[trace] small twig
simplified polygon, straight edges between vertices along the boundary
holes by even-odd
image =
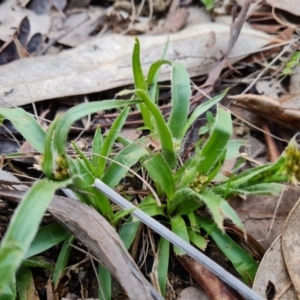
[[[8,165],[12,171],[14,171],[16,174],[26,176],[26,173],[21,171],[12,164],[10,159],[7,160]]]
[[[272,230],[274,224],[278,209],[281,203],[281,201],[283,197],[284,191],[285,193],[285,188],[283,188],[280,195],[275,208],[272,219],[267,235],[264,239],[260,240],[257,241],[260,242],[268,239]]]
[[[4,128],[5,128],[5,129],[12,138],[17,144],[20,149],[21,145],[17,139],[13,134],[11,131],[12,130],[10,130],[3,124],[0,125]]]
[[[284,49],[268,64],[260,73],[251,83],[242,93],[243,94],[247,93],[258,81],[267,71],[270,67],[288,51],[295,41],[293,39],[286,48],[285,46]]]
[[[35,183],[31,182],[24,182],[16,181],[12,181],[1,179],[0,180],[0,184],[3,185],[1,184],[13,186],[14,185],[24,185],[31,186]]]
[[[229,109],[232,115],[241,120],[246,124],[255,129],[278,140],[285,142],[287,142],[288,144],[289,141],[282,138],[276,136],[270,133],[265,131],[249,122],[244,119],[237,114],[231,111],[230,108],[227,108],[223,106],[220,104],[218,104],[222,107],[226,109]]]
[[[289,62],[292,57],[297,50],[298,49],[298,45],[297,47],[293,47],[292,45],[292,50],[288,56],[286,57],[285,62]],[[275,71],[276,72],[272,74],[272,77],[274,77],[280,73],[285,67],[285,63],[284,63]],[[282,77],[284,78],[287,76]]]
[[[267,125],[264,121],[263,119],[261,127],[264,132],[265,142],[266,140],[266,145],[268,150],[269,158],[270,162],[274,162],[279,158],[280,154],[278,149],[275,143],[273,137],[269,134],[271,133],[268,126]]]
[[[143,227],[143,226],[141,223],[138,228],[137,232],[131,247],[131,255],[134,261],[137,261],[137,257],[139,249],[139,244],[142,231]]]

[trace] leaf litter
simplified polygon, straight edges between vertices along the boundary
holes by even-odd
[[[49,6],[41,13],[39,6],[19,6],[16,1],[5,1],[0,6],[8,12],[7,16],[16,16],[16,24],[11,24],[12,17],[6,18],[1,22],[1,32],[0,39],[5,43],[12,43],[15,48],[12,60],[21,59],[12,63],[0,67],[2,76],[0,80],[1,106],[18,106],[44,100],[46,104],[37,103],[39,110],[43,111],[43,105],[48,105],[46,100],[69,96],[103,92],[132,84],[129,58],[133,45],[132,38],[108,33],[103,34],[104,30],[97,33],[98,27],[106,28],[105,22],[111,26],[113,18],[104,8],[80,7],[79,11],[73,13],[56,6],[56,11]],[[275,79],[274,86],[280,85],[280,72],[274,75],[273,65],[265,66],[265,62],[274,57],[266,52],[261,52],[261,48],[273,43],[273,47],[284,42],[282,39],[250,29],[242,30],[231,52],[234,42],[228,45],[230,30],[228,26],[210,23],[178,31],[187,21],[184,12],[182,24],[176,29],[175,24],[165,25],[164,33],[175,27],[175,33],[170,35],[150,36],[149,28],[154,25],[147,26],[145,37],[141,38],[144,54],[145,70],[152,61],[159,57],[167,37],[170,36],[169,58],[183,62],[200,87],[204,82],[201,76],[209,74],[214,78],[208,83],[218,89],[225,86],[244,86],[250,81],[245,78],[241,83],[238,79],[246,73],[245,69],[252,68],[260,71],[263,65],[265,76],[255,85],[261,96],[251,90],[251,94],[231,96],[230,100],[234,100],[233,106],[242,103],[243,110],[248,109],[281,126],[287,126],[294,132],[298,127],[299,119],[298,112],[297,67],[289,78],[289,84],[279,91],[284,94],[282,100],[263,88],[258,88],[258,84],[265,80]],[[248,196],[247,200],[238,200],[236,210],[244,221],[248,232],[256,239],[268,239],[262,242],[266,248],[271,247],[261,265],[254,286],[255,291],[261,269],[266,269],[265,260],[274,247],[269,245],[281,232],[289,211],[292,211],[284,230],[283,237],[273,245],[281,244],[285,245],[278,255],[295,264],[292,259],[298,251],[287,243],[297,246],[298,236],[288,236],[288,231],[297,232],[297,224],[292,224],[292,219],[297,218],[297,206],[292,210],[299,195],[298,189],[289,189],[285,194],[284,201],[278,204],[275,197],[266,199]],[[29,38],[38,33],[52,41],[51,50],[60,51],[58,46],[78,47],[72,50],[65,50],[55,56],[33,57],[27,59],[17,47],[18,41],[12,38],[22,19],[29,15],[30,27]],[[279,270],[288,269],[291,280],[281,281],[280,273],[274,273],[270,281],[277,294],[286,288],[289,293],[293,282],[296,291],[300,289],[296,275],[290,263]],[[259,23],[258,18],[264,14],[275,23],[273,33],[286,27],[275,22],[271,12],[262,11],[258,8],[247,15],[248,22]],[[124,24],[118,25],[124,33],[129,25],[143,22],[143,16],[136,15],[133,24],[130,18],[133,14],[131,7]],[[260,52],[261,58],[252,62],[255,68],[242,59],[254,52]],[[271,0],[267,3],[275,8],[290,11],[284,1],[279,4]],[[230,64],[221,62],[217,73],[211,73],[212,68],[216,65],[228,54]],[[259,293],[265,297],[265,291],[268,284],[266,280],[272,271],[263,275],[265,284]],[[169,71],[165,70],[160,79],[163,83],[169,77]],[[246,18],[245,16],[237,28],[241,28]],[[270,34],[270,28],[259,27]],[[21,45],[26,49],[29,39]],[[125,16],[121,8],[118,17]],[[293,299],[294,294],[287,294],[290,298],[285,299]],[[206,55],[208,51],[213,52],[211,56]],[[270,130],[271,134],[276,135],[276,131]],[[50,31],[50,19],[53,27]],[[267,156],[263,151],[260,155]],[[6,48],[2,47],[0,54]],[[236,40],[233,34],[232,41]],[[6,14],[1,14],[3,19]],[[23,40],[19,35],[18,40]],[[148,14],[147,10],[142,13]]]

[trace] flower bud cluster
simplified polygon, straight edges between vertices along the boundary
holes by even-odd
[[[62,180],[66,179],[70,176],[68,168],[69,166],[68,162],[66,157],[62,155],[60,155],[56,158],[55,163],[56,167],[55,169],[55,173],[53,174],[55,179],[58,180]]]
[[[288,177],[289,181],[293,184],[297,184],[300,180],[300,151],[296,145],[291,144],[290,143],[285,150],[285,156],[286,160],[285,162],[284,171],[283,171]]]
[[[203,175],[201,174],[197,174],[195,178],[190,184],[190,188],[194,190],[195,192],[199,193],[203,187],[208,181],[208,176]]]

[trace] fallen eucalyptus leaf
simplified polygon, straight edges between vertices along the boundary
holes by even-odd
[[[300,226],[300,198],[290,213],[287,219],[282,235],[282,251],[286,267],[290,277],[299,299],[300,299],[300,278],[299,269],[300,259],[299,255],[300,247],[300,234],[299,230]]]
[[[97,92],[134,83],[131,68],[131,56],[135,38],[128,36],[112,35],[90,41],[74,49],[64,51],[57,55],[22,59],[0,67],[1,76],[0,81],[0,106],[4,107],[22,105],[36,101],[60,97]],[[189,72],[190,76],[196,76],[208,73],[218,60],[222,59],[222,54],[227,50],[230,33],[230,27],[222,24],[209,23],[194,26],[173,34],[157,36],[140,36],[141,49],[141,61],[145,70],[162,55],[168,36],[170,41],[166,59],[181,62]],[[250,29],[243,29],[238,40],[229,55],[229,62],[233,64],[247,55],[257,51],[272,40],[269,35]],[[160,81],[170,79],[170,67],[162,68]]]
[[[300,16],[300,9],[298,0],[267,0],[266,2],[270,5],[275,8],[281,9],[291,13],[292,14],[299,16]]]
[[[274,242],[266,253],[263,259],[260,264],[259,268],[257,272],[253,286],[253,290],[260,295],[266,299],[277,299],[268,297],[268,287],[273,286],[273,290],[275,291],[275,297],[282,293],[280,300],[298,300],[295,290],[291,284],[291,281],[287,271],[285,265],[282,253],[281,244],[281,236],[279,236]]]
[[[1,28],[0,35],[0,40],[4,41],[6,42],[10,40],[15,30],[19,25],[21,21],[24,17],[28,17],[30,24],[30,30],[29,37],[32,37],[35,33],[40,33],[44,35],[48,34],[51,24],[51,20],[50,16],[44,15],[38,15],[32,11],[28,9],[24,8],[20,6],[17,0],[7,0],[0,4],[0,12],[1,10],[0,19]]]

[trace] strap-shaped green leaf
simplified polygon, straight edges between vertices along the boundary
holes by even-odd
[[[207,240],[202,236],[198,233],[189,228],[188,227],[188,231],[190,242],[192,243],[198,248],[204,251],[206,248],[207,244]]]
[[[143,165],[147,170],[151,178],[154,182],[158,183],[167,196],[168,199],[171,199],[173,197],[175,190],[175,186],[172,173],[170,168],[160,153],[157,154],[149,157],[151,158],[147,160],[143,163]]]
[[[246,284],[251,284],[253,281],[258,267],[257,263],[252,256],[247,253],[244,249],[235,242],[225,233],[220,230],[217,225],[207,218],[198,216],[197,217],[200,227],[204,229],[213,239],[216,243],[220,249],[233,264],[235,268],[239,273],[243,279]]]
[[[185,126],[184,131],[184,135],[186,134],[190,127],[196,120],[196,119],[207,111],[213,106],[223,99],[223,98],[226,94],[228,90],[228,89],[221,94],[205,102],[196,108],[191,115],[188,120]]]
[[[57,151],[59,155],[64,155],[66,151],[66,143],[69,131],[71,126],[75,121],[80,119],[85,116],[90,114],[99,112],[100,111],[112,109],[121,108],[125,106],[139,103],[139,100],[105,100],[101,101],[80,104],[70,109],[62,116],[57,125],[55,131],[53,142],[54,147]]]
[[[24,260],[21,265],[22,265],[26,266],[30,268],[41,268],[47,270],[53,271],[54,270],[53,263],[51,263],[45,259],[45,257],[41,255],[42,256],[36,255],[38,256],[33,256]]]
[[[53,147],[52,141],[54,132],[57,124],[60,119],[61,116],[59,116],[51,123],[48,129],[47,133],[45,137],[44,148],[44,154],[42,158],[42,169],[44,173],[49,179],[53,177],[55,170],[55,160],[56,156],[55,151]]]
[[[67,239],[71,236],[69,232],[63,227],[59,224],[58,223],[55,223],[41,227],[38,231],[37,234],[32,242],[28,251],[25,256],[25,259],[38,254],[46,250]]]
[[[287,173],[286,175],[283,171],[283,169],[285,162],[285,157],[281,156],[275,163],[261,166],[248,170],[230,178],[222,184],[217,185],[212,188],[213,191],[217,193],[222,193],[226,197],[232,195],[241,193],[242,194],[277,194],[282,190],[282,186],[275,182],[284,182],[288,181]]]
[[[179,189],[175,192],[175,193],[173,198],[168,200],[167,205],[167,211],[169,216],[170,216],[175,213],[181,215],[188,214],[195,211],[196,210],[204,204],[198,200],[198,194],[190,188],[186,187]]]
[[[236,226],[242,230],[244,230],[244,227],[240,219],[236,213],[231,207],[226,200],[219,196],[209,191],[204,191],[199,194],[198,193],[199,200],[203,201],[206,205],[211,213],[215,222],[221,230],[225,230],[224,229],[223,223],[225,217],[231,220]]]
[[[137,89],[142,89],[140,90],[146,91],[148,90],[148,86],[145,80],[141,64],[140,57],[140,44],[138,38],[135,38],[135,42],[134,47],[132,58],[132,64],[134,80],[135,85]]]
[[[101,150],[97,168],[97,175],[99,178],[102,177],[103,173],[105,169],[106,162],[106,158],[110,153],[114,143],[120,132],[126,120],[129,113],[129,107],[127,107],[123,109],[123,110],[116,119],[112,125],[105,139],[104,140],[103,145]]]
[[[169,259],[170,255],[170,242],[165,239],[161,237],[158,248],[157,260],[157,264],[155,265],[154,272],[156,271],[157,272],[158,280],[160,288],[161,295],[165,298],[167,280],[168,278]]]
[[[135,142],[131,144],[126,147],[121,151],[119,153],[115,158],[116,163],[114,162],[109,166],[104,175],[102,179],[106,184],[113,188],[115,187],[128,171],[128,167],[129,168],[137,162],[138,162],[140,158],[148,154],[148,150],[146,148],[146,144],[148,140],[147,138],[142,138]]]
[[[155,80],[157,73],[162,65],[166,64],[171,66],[172,64],[172,62],[168,60],[162,59],[155,61],[150,67],[148,72],[147,81],[148,86],[152,85]]]
[[[162,154],[164,158],[171,168],[175,167],[176,162],[176,158],[174,148],[172,137],[171,133],[160,111],[156,105],[152,102],[148,95],[148,94],[141,90],[136,90],[135,93],[137,94],[139,98],[143,100],[148,109],[153,116],[156,123],[156,127],[157,133],[159,137],[159,141],[161,142]]]
[[[177,215],[171,218],[171,224],[172,232],[179,236],[180,237],[185,241],[189,243],[189,237],[187,229],[186,224],[182,217],[178,215]],[[174,251],[176,254],[177,255],[182,255],[186,254],[186,253],[176,246],[174,246]]]
[[[125,217],[129,216],[134,209],[126,209],[128,210],[124,209],[126,210],[120,210],[114,214],[114,218],[110,221],[115,227],[121,219]]]
[[[93,140],[92,147],[92,156],[91,161],[92,165],[96,168],[98,166],[100,157],[99,154],[102,148],[103,142],[103,138],[100,127],[98,126],[96,129]]]
[[[41,153],[43,153],[44,147],[44,141],[46,133],[39,123],[29,114],[24,110],[20,108],[1,108],[0,112],[0,116],[4,117],[6,119],[10,120],[13,124],[24,137],[35,149]]]
[[[18,293],[18,299],[21,300],[33,299],[37,299],[36,291],[35,287],[32,273],[30,269],[26,266],[22,265],[18,271],[17,274],[16,278],[16,282]]]
[[[205,144],[200,152],[199,157],[200,157],[199,164],[197,168],[198,173],[208,175],[211,170],[219,158],[226,150],[227,144],[231,136],[232,132],[232,125],[230,112],[218,106],[217,114],[215,123],[211,134],[208,140]]]
[[[172,78],[171,82],[172,96],[172,108],[170,117],[168,122],[170,130],[174,139],[181,140],[184,135],[184,129],[186,125],[189,111],[189,107],[191,92],[190,82],[190,78],[188,73],[185,67],[181,63],[174,62],[172,66]]]
[[[131,217],[127,219],[125,223],[124,223],[119,231],[119,235],[120,237],[123,242],[126,249],[129,249],[132,244],[137,233],[141,222],[137,220],[138,221],[133,221],[133,217],[131,215]]]
[[[106,270],[103,266],[99,264],[98,269],[98,273],[99,279],[101,286],[100,285],[98,294],[99,300],[103,300],[112,299],[112,289],[111,282],[112,284],[112,279],[111,275],[108,270]]]
[[[15,211],[5,235],[2,240],[0,247],[0,295],[3,290],[4,286],[10,282],[25,256],[37,232],[39,225],[48,205],[52,199],[56,189],[63,187],[71,182],[70,180],[57,182],[44,179],[32,185],[33,186],[27,193]]]
[[[0,295],[0,300],[15,300],[17,295],[16,294],[16,285],[15,278],[13,278],[9,284],[5,285],[4,286]]]
[[[135,41],[133,53],[132,58],[132,65],[134,81],[136,89],[139,89],[143,91],[149,96],[148,87],[148,86],[145,80],[141,64],[140,57],[140,44],[138,39],[136,37]],[[137,106],[140,108],[145,127],[149,129],[151,131],[153,131],[153,126],[151,120],[151,115],[148,111],[147,108],[144,103],[141,103]]]
[[[154,104],[158,102],[157,96],[158,86],[158,79],[160,68],[163,64],[167,64],[172,65],[172,61],[165,60],[165,56],[166,56],[169,44],[169,38],[168,38],[161,56],[161,59],[153,63],[150,67],[148,73],[147,82],[149,89],[150,87],[150,92],[149,92],[151,100]]]
[[[138,206],[142,211],[146,213],[150,216],[155,216],[160,215],[164,216],[165,214],[164,210],[166,205],[164,204],[159,206],[157,205],[157,201],[151,194],[144,198],[143,200]]]
[[[81,159],[82,161],[79,160],[78,163],[79,163],[87,170],[90,175],[90,177],[95,177],[97,176],[96,171],[96,169],[92,163],[87,157],[76,144],[75,142],[72,142],[72,144],[77,153]],[[81,172],[76,175],[80,175],[85,174]]]
[[[65,241],[62,247],[56,262],[53,274],[52,276],[53,280],[54,288],[56,289],[58,286],[60,278],[64,275],[65,270],[67,266],[72,248],[72,244],[74,243],[76,237],[72,236],[67,240]]]

